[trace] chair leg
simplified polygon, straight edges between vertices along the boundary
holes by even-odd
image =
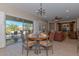
[[[52,44],[52,55],[53,53],[53,41],[51,42]]]
[[[78,55],[78,46],[77,48],[77,57]]]
[[[28,55],[28,48],[25,48],[23,45],[22,50],[22,56],[24,52],[24,50],[27,50],[27,57]]]
[[[23,54],[23,46],[22,48],[22,56]]]
[[[37,46],[35,49],[35,54],[39,55],[37,54],[39,54],[39,50]]]
[[[29,53],[29,48],[27,46],[27,57]]]
[[[28,55],[28,48],[27,50],[27,57]]]
[[[39,46],[39,53],[41,53],[41,50]]]
[[[46,56],[48,56],[48,47],[46,47]]]
[[[22,56],[23,54],[24,47],[22,45]]]
[[[53,44],[52,46],[52,55],[53,53]]]
[[[27,52],[27,56],[28,56],[29,50],[28,43],[28,39],[27,42],[27,49],[26,47]]]

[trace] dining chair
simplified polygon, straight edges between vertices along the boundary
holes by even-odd
[[[29,51],[30,49],[31,51],[34,46],[36,38],[35,34],[28,34],[27,37],[27,42],[26,40],[27,44],[27,57],[29,53]]]
[[[49,35],[49,47],[51,47],[52,51],[52,55],[53,53],[53,43],[55,36],[55,32],[51,32]]]
[[[33,35],[31,34],[26,33],[24,36],[22,33],[22,56],[25,49],[27,51],[27,55],[28,57],[29,50],[33,47],[31,46],[35,43],[33,39]],[[25,39],[24,37],[25,35]],[[31,38],[32,38],[32,39],[31,40]]]
[[[40,33],[39,36],[41,48],[42,47],[46,50],[46,54],[48,57],[48,35],[44,33]]]
[[[27,35],[25,34],[24,36],[23,31],[21,31],[21,35],[22,43],[22,54],[23,56],[23,51],[26,50],[27,50],[27,46],[26,41]],[[26,37],[25,38],[25,36],[26,36]]]
[[[29,48],[33,48],[34,47],[35,48],[34,51],[37,56],[40,52],[41,54],[40,47],[41,47],[40,43],[39,34],[32,34],[28,36],[28,40],[29,39],[27,42],[30,43],[28,41],[31,40],[35,42],[30,46],[28,45],[30,44],[27,44],[28,48],[27,52],[29,53]]]

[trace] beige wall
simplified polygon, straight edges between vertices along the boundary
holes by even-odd
[[[29,14],[24,12],[12,7],[7,5],[7,6],[4,4],[0,4],[0,16],[3,18],[0,18],[0,26],[2,26],[2,28],[0,27],[1,28],[0,33],[0,48],[7,46],[6,45],[5,32],[5,15],[8,15],[18,17],[23,18],[27,20],[30,20],[34,22],[34,33],[39,31],[39,26],[40,24],[39,23],[47,25],[47,22],[43,21],[42,19]],[[2,34],[2,35],[1,36],[1,34]]]

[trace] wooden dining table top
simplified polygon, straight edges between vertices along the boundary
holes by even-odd
[[[28,38],[28,39],[33,41],[38,40],[42,40],[40,41],[44,40],[47,40],[47,38]]]
[[[36,40],[47,40],[48,38],[49,37],[45,34],[46,35],[43,34],[39,35],[37,36],[38,35],[33,36],[35,35],[31,35],[29,38],[28,36],[28,39],[33,41]]]

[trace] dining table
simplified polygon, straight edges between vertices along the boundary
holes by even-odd
[[[35,47],[35,52],[34,50],[35,54],[37,54],[41,53],[41,49],[39,48],[43,47],[45,50],[46,48],[47,47],[42,44],[41,45],[41,41],[46,41],[48,37],[46,36],[48,35],[42,33],[40,34],[36,34],[33,38],[32,36],[34,35],[29,35],[32,37],[29,37],[29,40],[34,41],[36,42],[30,47]]]

